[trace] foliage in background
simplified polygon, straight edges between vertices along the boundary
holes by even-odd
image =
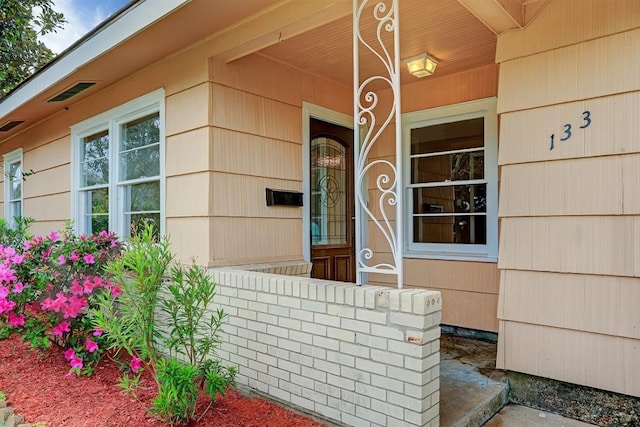
[[[65,22],[64,15],[53,10],[54,4],[53,0],[1,0],[0,5],[0,99],[6,94],[41,67],[50,61],[54,56],[53,52],[38,40],[38,36],[57,31],[62,28]]]
[[[218,335],[225,315],[221,309],[211,313],[209,309],[216,292],[216,285],[205,269],[194,264],[188,267],[172,264],[173,257],[166,238],[158,240],[152,226],[147,225],[144,230],[128,240],[123,256],[109,265],[106,270],[122,291],[122,295],[115,301],[105,296],[99,299],[99,308],[90,312],[96,327],[102,331],[111,348],[124,348],[140,366],[140,361],[144,360],[158,384],[158,394],[153,400],[152,412],[161,420],[171,425],[186,423],[196,419],[196,404],[201,391],[209,396],[211,405],[215,400],[217,392],[224,394],[229,386],[234,384],[235,368],[223,366],[215,357],[214,350],[220,342]],[[137,384],[138,378],[126,374],[120,384],[126,392],[131,393],[132,385]],[[160,357],[163,350],[169,354],[167,358]]]
[[[6,219],[0,217],[0,245],[5,246],[20,247],[25,241],[30,239],[31,235],[29,229],[34,221],[34,218],[22,217],[16,217],[14,220],[14,226],[12,227],[9,225]]]

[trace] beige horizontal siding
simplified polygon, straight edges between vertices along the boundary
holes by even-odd
[[[640,153],[640,140],[628,136],[640,134],[640,121],[636,120],[640,114],[640,91],[571,102],[523,111],[501,114],[499,164],[504,165],[516,163],[557,160],[618,154]],[[563,132],[565,124],[570,124],[572,135],[566,142],[559,140],[567,135]],[[587,128],[579,129],[586,124],[583,114],[589,110],[591,123]],[[555,134],[554,150],[550,149],[550,137]]]
[[[630,71],[640,69],[640,55],[629,54],[635,51],[640,43],[640,28],[602,38],[508,61],[501,63],[500,79],[498,97],[498,112],[500,113],[580,100],[637,90],[640,89],[640,73]]]
[[[210,169],[212,161],[211,130],[207,127],[203,127],[171,136],[166,138],[166,167],[165,172],[167,177],[207,171]]]
[[[626,276],[640,276],[640,265],[637,261],[640,248],[640,217],[629,216],[575,217],[562,216],[558,217],[539,217],[501,218],[501,225],[499,268],[587,274]]]
[[[500,316],[503,320],[535,324],[594,333],[619,336],[629,338],[640,339],[640,312],[637,308],[637,304],[640,299],[640,288],[636,278],[574,274],[564,274],[509,270],[503,270],[502,288],[499,308]]]
[[[260,176],[290,180],[301,180],[302,174],[302,146],[300,141],[293,142],[274,139],[213,127],[212,134],[213,169],[220,172]]]
[[[640,348],[638,340],[533,324],[510,322],[505,322],[500,330],[499,345],[502,349],[499,353],[498,367],[530,374],[617,392],[634,396],[640,396],[640,382],[637,374],[640,370]]]
[[[544,7],[542,19],[536,19],[528,25],[527,31],[511,31],[501,34],[498,40],[496,54],[496,62],[500,63],[512,59],[555,49],[589,40],[595,39],[640,27],[640,4],[635,0],[552,0]]]
[[[640,4],[633,1],[553,0],[527,28],[499,36],[497,57],[501,62],[498,109],[501,113],[499,160],[501,167],[500,209],[500,270],[498,367],[632,395],[640,396],[637,374],[640,370],[640,315],[636,307],[640,297],[640,192],[640,139],[640,57],[634,54],[640,41]],[[561,141],[567,124],[571,125],[572,135],[565,142]],[[589,111],[590,125],[582,129],[585,111]],[[550,145],[552,133],[555,137],[553,150]]]
[[[212,229],[210,237],[214,246],[213,255],[215,261],[226,261],[235,260],[280,258],[285,257],[289,259],[300,259],[302,248],[302,226],[301,219],[262,218],[252,217],[215,217],[212,221]]]

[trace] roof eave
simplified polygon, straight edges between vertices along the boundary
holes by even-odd
[[[162,18],[192,0],[132,0],[108,19],[87,34],[23,82],[4,97],[0,99],[0,123],[4,121],[10,114],[59,82],[70,76],[78,69],[90,63]]]

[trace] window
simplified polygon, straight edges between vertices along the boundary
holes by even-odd
[[[4,155],[4,190],[5,198],[4,213],[5,219],[10,227],[15,227],[15,217],[22,217],[23,211],[22,207],[23,203],[23,154],[22,149],[18,149]]]
[[[406,251],[409,256],[448,259],[473,259],[491,261],[497,260],[497,196],[497,116],[495,99],[486,99],[403,115],[403,133],[405,154],[406,220]]]
[[[72,204],[77,230],[82,233],[96,233],[102,230],[114,230],[122,237],[128,236],[145,222],[153,223],[159,233],[164,233],[164,166],[164,91],[156,91],[72,127],[74,188]]]

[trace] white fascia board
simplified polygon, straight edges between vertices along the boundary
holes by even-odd
[[[135,5],[99,31],[89,37],[72,50],[66,52],[53,64],[36,75],[28,82],[13,93],[0,101],[0,120],[41,93],[72,74],[78,69],[94,60],[170,13],[192,0],[146,0]]]

